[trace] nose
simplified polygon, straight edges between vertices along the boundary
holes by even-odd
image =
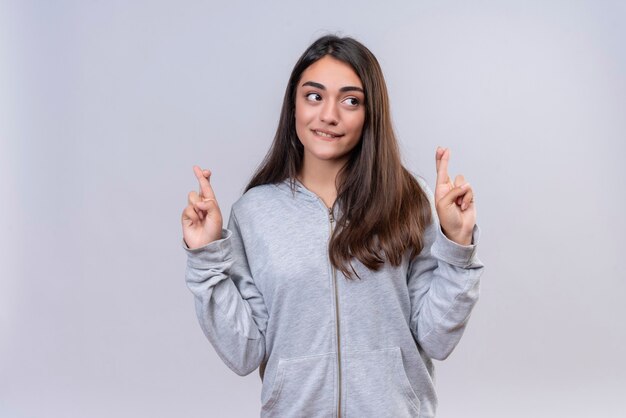
[[[330,125],[337,125],[339,118],[338,112],[338,108],[337,104],[332,101],[328,100],[324,104],[321,109],[320,116],[321,121]]]

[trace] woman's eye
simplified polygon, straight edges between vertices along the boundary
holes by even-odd
[[[344,102],[351,106],[355,106],[354,107],[358,106],[360,102],[359,101],[357,98],[351,97],[346,99],[345,98]]]
[[[321,100],[321,96],[317,93],[310,93],[306,95],[306,99],[312,101],[317,101]]]

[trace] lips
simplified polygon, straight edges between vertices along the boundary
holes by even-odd
[[[317,136],[321,138],[322,139],[329,140],[336,139],[344,135],[342,134],[336,133],[331,131],[315,129],[310,130]]]

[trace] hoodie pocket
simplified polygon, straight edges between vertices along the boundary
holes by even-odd
[[[393,347],[371,351],[346,352],[344,375],[346,380],[345,406],[346,410],[346,417],[419,417],[420,401],[413,389],[406,374],[403,363],[400,347]]]
[[[335,409],[336,363],[336,355],[332,353],[309,356],[283,359],[279,360],[275,377],[268,400],[262,405],[261,417],[275,417],[298,416],[306,412],[306,417],[321,417],[332,416]]]

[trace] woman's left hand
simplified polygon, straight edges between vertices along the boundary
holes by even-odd
[[[436,160],[437,176],[435,192],[435,204],[441,227],[444,234],[451,240],[461,245],[470,245],[472,240],[472,234],[476,219],[476,214],[473,196],[473,191],[469,183],[467,183],[462,175],[457,175],[453,184],[447,173],[448,163],[450,156],[450,149],[438,147],[436,151]]]

